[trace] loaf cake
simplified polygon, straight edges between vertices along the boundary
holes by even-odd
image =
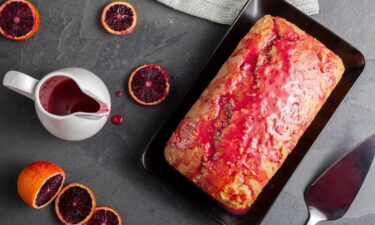
[[[169,164],[230,210],[242,211],[250,208],[264,187],[282,165],[288,155],[293,149],[341,78],[345,70],[341,59],[321,43],[291,23],[280,17],[266,16],[256,22],[249,32],[240,42],[235,50],[206,89],[181,122],[167,143],[165,150],[165,157]]]

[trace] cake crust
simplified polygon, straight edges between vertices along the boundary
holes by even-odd
[[[282,165],[335,87],[344,73],[344,66],[341,59],[321,43],[291,23],[282,18],[267,15],[256,22],[249,32],[241,41],[233,53],[181,122],[166,145],[165,157],[169,164],[230,210],[244,210],[249,209],[264,187]]]

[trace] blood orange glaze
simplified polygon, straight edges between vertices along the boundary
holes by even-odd
[[[249,208],[273,175],[282,164],[287,156],[294,147],[302,134],[307,128],[341,77],[343,70],[342,62],[336,55],[319,42],[296,27],[281,18],[267,16],[257,23],[256,30],[246,35],[232,55],[209,86],[178,127],[167,144],[165,155],[169,163],[233,212],[240,212]]]

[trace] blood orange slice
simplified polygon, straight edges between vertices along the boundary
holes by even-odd
[[[17,186],[20,197],[30,206],[37,209],[45,207],[47,205],[55,198],[62,187],[65,179],[65,174],[63,170],[54,164],[49,162],[35,162],[30,164],[25,168],[21,172],[18,178]]]
[[[122,225],[122,220],[118,212],[113,209],[109,207],[97,207],[94,212],[93,216],[91,218],[86,224],[87,225]]]
[[[64,187],[57,197],[55,203],[55,210],[59,219],[63,224],[70,225],[79,225],[84,224],[90,219],[94,212],[96,205],[96,201],[95,197],[93,193],[89,188],[82,184],[78,183],[73,183]]]
[[[109,4],[103,9],[101,17],[101,22],[105,29],[110,33],[116,35],[126,35],[133,32],[137,23],[137,13],[134,7],[130,3],[126,2],[119,1],[117,2],[113,2]]]
[[[0,7],[0,34],[6,38],[12,40],[19,41],[26,40],[30,38],[38,31],[40,23],[40,19],[38,11],[33,4],[26,0],[8,0],[3,3]]]
[[[128,86],[129,92],[132,98],[137,102],[143,105],[155,105],[160,103],[168,96],[170,87],[170,78],[166,71],[161,67],[157,65],[153,64],[146,64],[136,69],[129,77]]]

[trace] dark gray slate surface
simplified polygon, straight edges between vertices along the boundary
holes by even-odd
[[[30,210],[18,197],[16,189],[17,175],[26,164],[38,160],[48,160],[56,163],[67,171],[67,182],[77,181],[87,184],[96,194],[99,205],[108,205],[117,209],[122,215],[126,225],[164,225],[217,224],[215,222],[148,175],[140,166],[140,157],[144,146],[159,124],[167,118],[180,98],[184,90],[223,36],[227,27],[182,14],[157,3],[153,0],[133,0],[140,14],[139,25],[134,33],[127,37],[115,37],[104,32],[99,23],[98,16],[107,0],[60,0],[50,1],[34,0],[41,13],[42,25],[38,34],[28,42],[16,43],[0,38],[0,75],[11,69],[30,74],[38,78],[56,69],[69,66],[77,66],[91,70],[102,78],[113,94],[117,90],[125,91],[126,78],[134,68],[144,63],[159,63],[168,70],[172,78],[172,94],[162,106],[144,108],[131,101],[127,95],[121,98],[113,98],[113,113],[125,115],[125,125],[116,127],[108,123],[102,131],[91,139],[80,142],[65,142],[50,135],[37,120],[32,101],[0,86],[0,216],[2,225],[36,225],[59,224],[51,207],[40,210]],[[278,199],[263,222],[264,225],[292,225],[303,224],[307,216],[302,194],[307,185],[320,171],[359,141],[375,131],[374,76],[375,66],[375,29],[371,25],[375,19],[375,2],[371,0],[320,0],[322,11],[315,18],[360,48],[369,60],[366,71],[315,144]],[[372,187],[375,181],[375,171],[371,170],[366,183],[353,206],[343,220],[324,224],[339,224],[372,225],[375,218],[374,191]]]

